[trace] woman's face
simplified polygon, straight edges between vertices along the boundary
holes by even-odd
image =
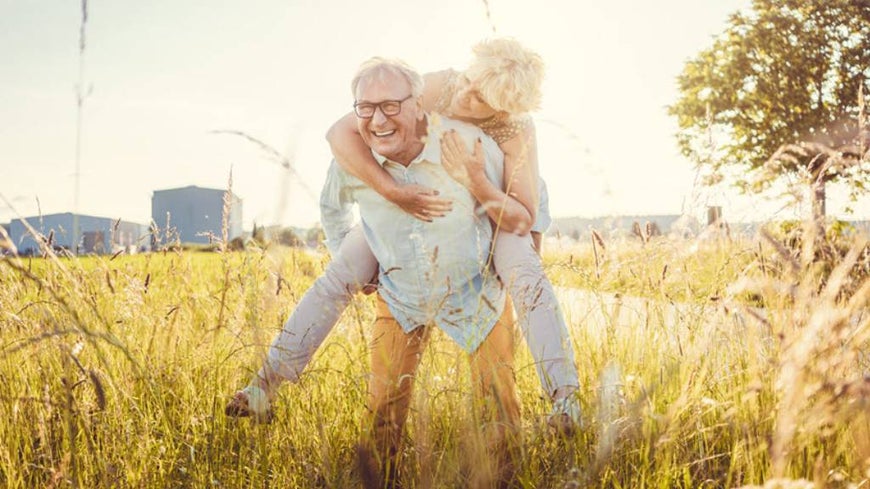
[[[461,74],[457,82],[457,89],[450,106],[451,115],[464,118],[484,120],[496,115],[498,111],[488,105],[479,92],[474,82],[468,78],[465,74]]]

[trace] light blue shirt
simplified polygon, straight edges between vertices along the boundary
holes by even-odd
[[[552,219],[549,210],[549,202],[548,189],[545,181],[540,177],[538,182],[539,204],[536,219],[532,225],[530,230],[533,232],[537,232],[543,234],[548,230],[552,223]]]
[[[440,195],[453,201],[452,212],[429,223],[414,218],[332,162],[321,196],[321,219],[330,252],[335,254],[343,238],[354,224],[352,205],[357,203],[366,240],[379,263],[379,292],[403,330],[409,332],[423,325],[435,324],[467,351],[473,352],[487,336],[501,315],[504,305],[504,291],[488,263],[493,231],[489,218],[468,190],[452,178],[441,164],[440,133],[454,128],[471,149],[476,138],[481,138],[485,157],[485,172],[494,185],[502,187],[504,156],[496,143],[475,126],[444,118],[429,117],[429,130],[423,150],[407,167],[373,153],[380,164],[398,183],[413,183],[439,189]]]

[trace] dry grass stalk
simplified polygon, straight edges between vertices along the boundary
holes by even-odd
[[[779,399],[771,450],[772,473],[775,478],[783,478],[792,459],[808,441],[806,437],[818,433],[826,427],[848,427],[858,406],[868,406],[870,399],[863,372],[855,368],[870,340],[870,322],[866,310],[870,297],[870,281],[866,277],[851,295],[845,289],[851,271],[868,244],[864,238],[857,238],[848,252],[823,282],[815,259],[817,240],[811,236],[816,227],[810,222],[804,229],[805,235],[798,261],[774,239],[767,234],[763,235],[779,254],[781,259],[788,267],[784,279],[767,277],[759,284],[770,305],[782,303],[781,291],[792,291],[786,299],[790,312],[770,318],[780,336],[776,389]],[[866,453],[858,459],[865,460],[870,454]]]
[[[605,367],[600,379],[598,406],[598,437],[595,455],[595,467],[604,467],[612,457],[617,447],[620,424],[619,421],[621,408],[624,402],[622,395],[622,378],[620,365],[613,361],[609,361]]]
[[[648,236],[645,231],[637,221],[632,222],[632,234],[639,238],[643,244],[646,244],[648,240]]]
[[[591,237],[595,268],[596,278],[601,278],[601,269],[604,259],[604,253],[606,250],[603,239],[597,231],[593,229],[591,232]]]

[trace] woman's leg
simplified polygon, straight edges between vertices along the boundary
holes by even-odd
[[[237,392],[225,410],[230,416],[267,415],[268,403],[284,380],[296,382],[317,349],[331,330],[355,293],[374,278],[377,271],[377,262],[365,240],[360,226],[356,226],[346,236],[337,255],[331,261],[324,272],[305,293],[271,345],[264,364],[245,390]],[[258,397],[266,396],[265,404],[250,401],[249,397],[253,391]]]
[[[541,384],[549,398],[559,400],[575,392],[580,385],[569,334],[552,286],[545,274],[540,258],[536,253],[530,237],[500,232],[496,234],[493,259],[496,271],[507,288],[516,309],[519,324],[535,362]]]
[[[279,384],[284,380],[295,382],[327,335],[332,329],[356,292],[373,279],[377,271],[377,262],[366,241],[360,226],[356,226],[348,234],[343,241],[337,255],[331,261],[324,272],[304,295],[270,346],[265,364],[258,375],[270,384],[277,380]],[[273,392],[274,387],[269,385]]]

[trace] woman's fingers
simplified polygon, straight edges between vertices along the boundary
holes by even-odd
[[[443,135],[440,142],[441,146],[442,154],[442,163],[449,167],[452,166],[456,159],[456,151],[455,147],[449,133]]]
[[[452,159],[456,159],[456,157],[464,153],[467,154],[467,150],[465,147],[464,143],[458,134],[454,130],[450,130],[442,134],[440,141],[441,141],[442,153],[446,153],[446,155]]]
[[[443,217],[452,210],[452,201],[451,201],[433,196],[421,196],[421,205],[422,211],[426,216],[431,218],[436,217]]]
[[[452,154],[456,155],[463,154],[463,153],[467,154],[467,150],[462,140],[458,134],[454,130],[450,130],[446,135],[447,146],[450,150]]]
[[[416,184],[409,184],[404,187],[410,197],[403,200],[400,206],[408,213],[416,218],[426,222],[432,222],[433,218],[442,217],[452,210],[452,200],[441,197],[438,190],[420,185]]]

